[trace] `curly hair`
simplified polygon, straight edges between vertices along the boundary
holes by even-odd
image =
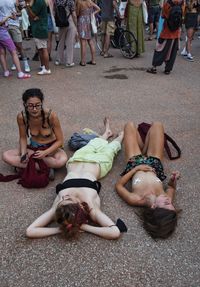
[[[157,207],[157,208],[154,209],[150,208],[146,208],[144,209],[142,214],[143,226],[145,230],[149,233],[152,238],[162,238],[164,239],[169,237],[174,231],[176,227],[177,223],[177,212],[172,210]]]
[[[87,203],[83,202],[81,205],[78,203],[73,203],[59,206],[56,210],[55,217],[58,224],[61,224],[61,228],[66,236],[66,237],[70,238],[78,235],[79,234],[79,230],[81,225],[88,222],[89,218],[90,209]]]

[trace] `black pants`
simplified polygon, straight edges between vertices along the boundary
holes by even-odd
[[[159,51],[155,50],[152,62],[152,65],[156,67],[162,65],[164,61],[165,63],[165,71],[170,72],[173,68],[173,67],[176,57],[178,49],[178,38],[176,39],[165,39],[159,38],[158,41],[159,44],[163,45],[163,49]],[[168,55],[169,52],[170,54],[169,58],[167,57]],[[163,43],[166,41],[165,46]],[[171,49],[171,53],[170,51]]]

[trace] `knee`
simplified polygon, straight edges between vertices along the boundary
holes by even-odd
[[[158,121],[154,122],[153,121],[152,127],[155,127],[153,128],[164,130],[164,127],[162,123]]]
[[[126,123],[124,129],[125,130],[131,130],[129,129],[133,130],[136,130],[136,127],[134,123],[130,121]]]
[[[6,152],[3,152],[2,156],[2,160],[7,163],[11,162],[10,161],[9,159],[10,159],[9,151],[4,151]]]

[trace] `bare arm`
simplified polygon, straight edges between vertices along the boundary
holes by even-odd
[[[53,221],[55,213],[55,209],[53,206],[51,209],[44,213],[38,218],[27,228],[26,232],[26,236],[30,238],[40,238],[49,236],[61,233],[62,232],[60,228],[58,227],[46,227],[49,223]]]
[[[94,14],[95,14],[99,13],[101,9],[99,9],[101,8],[92,1],[90,1],[92,6],[93,8],[94,6],[94,11],[95,9]]]
[[[120,197],[126,202],[130,205],[143,206],[144,206],[145,203],[143,198],[132,192],[130,192],[124,187],[133,176],[136,172],[141,171],[153,171],[153,170],[150,166],[144,165],[139,165],[120,178],[116,184],[116,190]]]
[[[120,234],[120,232],[118,228],[110,218],[99,209],[92,209],[90,215],[93,221],[99,224],[101,227],[92,226],[87,224],[82,224],[80,228],[81,230],[92,233],[103,238],[108,239],[115,239],[119,238]]]
[[[178,171],[174,171],[173,173],[172,171],[171,177],[170,177],[166,191],[167,195],[169,196],[172,201],[173,201],[175,195],[176,189],[177,181],[180,177],[180,173]]]
[[[121,16],[119,12],[118,6],[116,0],[113,0],[113,6],[117,14],[117,17],[120,18],[121,18]]]
[[[20,151],[20,155],[22,156],[26,154],[27,152],[27,140],[26,129],[25,125],[23,121],[23,118],[21,113],[19,113],[17,117],[17,121],[19,130],[19,137]]]

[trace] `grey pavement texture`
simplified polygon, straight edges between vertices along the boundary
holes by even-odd
[[[150,66],[155,42],[146,42],[146,53],[142,57],[131,60],[124,59],[118,50],[111,50],[115,57],[111,59],[105,59],[97,54],[97,66],[79,67],[79,50],[75,51],[75,61],[77,65],[73,68],[68,69],[51,64],[52,76],[40,77],[36,75],[39,62],[32,62],[32,78],[28,80],[19,80],[14,76],[8,79],[0,78],[0,127],[1,131],[0,148],[1,152],[18,146],[18,130],[16,120],[17,112],[23,109],[21,95],[25,89],[35,87],[41,88],[45,95],[45,105],[57,112],[62,125],[65,138],[65,148],[69,156],[73,153],[67,149],[67,140],[74,131],[79,131],[86,126],[99,132],[103,131],[103,116],[110,116],[112,128],[115,133],[121,130],[127,121],[132,120],[137,124],[143,121],[150,123],[157,120],[163,122],[167,133],[175,139],[182,149],[182,158],[171,162],[166,156],[164,162],[166,174],[178,169],[181,173],[181,178],[178,184],[175,205],[183,210],[180,214],[176,231],[169,239],[155,241],[149,237],[143,229],[137,216],[134,212],[135,208],[129,206],[120,199],[114,189],[115,182],[124,167],[124,153],[123,149],[116,158],[112,170],[107,177],[101,180],[103,186],[100,195],[103,210],[114,220],[119,217],[125,220],[128,227],[128,233],[122,235],[119,240],[113,241],[105,240],[83,232],[78,239],[67,240],[59,236],[32,240],[25,238],[25,230],[36,218],[50,207],[55,197],[55,185],[62,181],[66,172],[64,168],[56,173],[56,179],[45,188],[40,190],[32,189],[28,190],[18,185],[16,181],[0,184],[1,248],[1,287],[146,287],[200,287],[200,226],[199,159],[200,71],[200,41],[196,36],[193,45],[193,53],[196,57],[194,63],[188,62],[178,55],[173,72],[168,76],[163,74],[163,67],[158,68],[158,75],[152,75],[145,72],[146,67]],[[4,174],[12,173],[13,169],[0,160],[0,172]],[[27,52],[30,57],[34,54],[34,46],[32,41],[25,43],[26,47],[32,47]],[[55,60],[55,51],[52,56]]]

